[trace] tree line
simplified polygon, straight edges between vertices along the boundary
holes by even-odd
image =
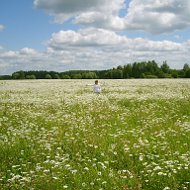
[[[12,75],[2,75],[1,74],[0,79],[7,79],[5,80],[12,79],[95,79],[99,78],[104,79],[120,79],[141,78],[190,78],[190,67],[187,63],[185,64],[184,65],[182,69],[171,69],[165,60],[161,66],[160,66],[153,60],[154,61],[142,62],[136,62],[122,66],[121,65],[115,68],[110,69],[106,70],[72,70],[63,72],[47,71],[22,71],[22,70],[12,73]]]

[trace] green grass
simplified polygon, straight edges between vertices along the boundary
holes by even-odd
[[[125,96],[111,96],[105,88],[106,94],[96,95],[92,95],[88,89],[80,90],[80,94],[72,92],[67,99],[60,93],[59,97],[55,98],[55,95],[60,92],[60,88],[51,92],[47,95],[44,93],[37,97],[35,87],[29,94],[29,101],[25,101],[26,94],[20,91],[20,86],[16,89],[20,92],[14,94],[14,91],[5,91],[3,95],[9,92],[9,97],[7,101],[6,96],[1,96],[0,108],[0,189],[7,190],[26,190],[30,189],[37,190],[60,190],[64,189],[75,190],[113,190],[138,190],[142,189],[147,190],[162,190],[166,189],[177,190],[190,189],[190,112],[189,89],[184,87],[183,98],[160,98],[150,97],[145,99],[133,98],[128,98],[127,93],[131,93],[128,88]],[[137,96],[150,91],[148,85],[144,91],[139,87],[141,94],[137,88]],[[170,85],[166,87],[170,89]]]

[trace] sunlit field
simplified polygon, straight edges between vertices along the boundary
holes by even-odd
[[[89,84],[93,84],[95,80],[31,80],[9,81],[0,81],[0,189],[7,190],[112,190],[190,190],[190,79],[159,79],[139,80],[131,79],[129,80],[99,80],[102,85],[102,93],[98,95],[93,93],[92,88]]]

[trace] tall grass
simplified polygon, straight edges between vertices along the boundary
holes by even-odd
[[[0,85],[0,166],[0,189],[7,190],[65,190],[131,190],[177,190],[190,189],[190,80],[165,80],[103,80],[102,95],[93,94],[91,87],[85,85],[94,81],[88,80],[47,80],[25,81],[6,81]]]

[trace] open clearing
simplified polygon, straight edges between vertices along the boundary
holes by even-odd
[[[92,93],[92,87],[87,84],[93,84],[95,80],[34,80],[0,81],[0,189],[5,190],[77,190],[141,190],[177,190],[190,189],[190,79],[132,79],[128,80],[100,80],[103,92],[99,95]]]

